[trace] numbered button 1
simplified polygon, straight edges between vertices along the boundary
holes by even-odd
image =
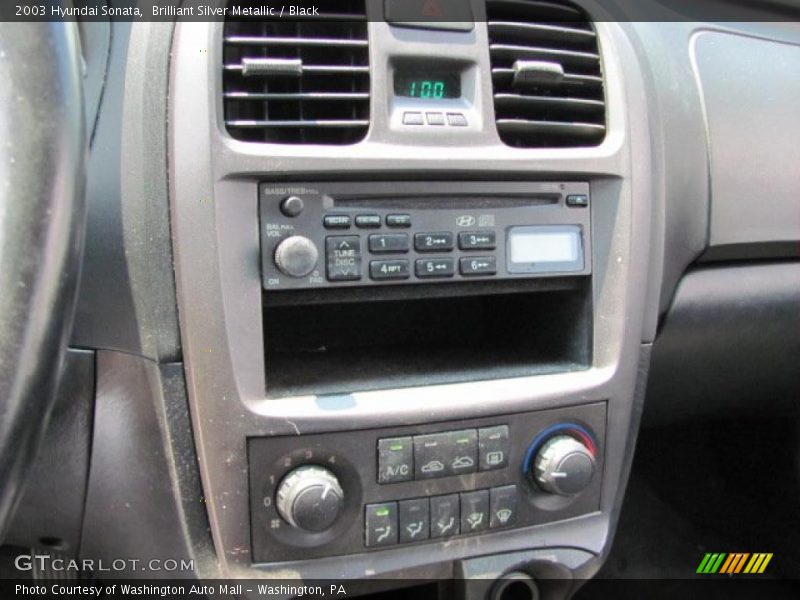
[[[408,234],[403,233],[401,234],[374,234],[369,236],[368,241],[369,250],[373,253],[404,253],[409,251],[409,239]]]

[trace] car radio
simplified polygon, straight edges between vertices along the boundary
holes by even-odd
[[[259,187],[263,287],[267,290],[281,290],[388,285],[586,275],[591,273],[590,195],[588,182],[383,182],[379,183],[330,183],[286,184],[262,183]]]

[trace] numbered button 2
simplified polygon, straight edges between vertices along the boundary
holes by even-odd
[[[451,251],[454,246],[454,237],[452,232],[437,232],[435,233],[423,233],[415,234],[414,239],[414,243],[415,249],[419,252],[444,252]]]

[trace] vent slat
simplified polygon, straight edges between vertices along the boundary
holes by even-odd
[[[501,21],[488,21],[489,32],[499,36],[503,36],[509,39],[529,40],[533,42],[543,40],[566,41],[578,44],[592,44],[597,36],[593,31],[582,29],[542,23],[525,23]]]
[[[516,110],[520,110],[541,108],[562,109],[570,111],[589,113],[594,113],[605,110],[605,104],[601,101],[581,98],[550,96],[529,96],[517,94],[494,94],[495,106]]]
[[[351,93],[343,92],[313,92],[291,93],[270,93],[248,92],[225,92],[224,97],[229,99],[258,101],[263,100],[305,100],[309,101],[313,100],[324,101],[361,100],[369,100],[369,93],[365,92],[355,92]]]
[[[368,126],[369,120],[266,120],[226,120],[226,124],[231,127],[242,128],[338,128],[347,128],[355,126]]]
[[[513,60],[518,58],[529,59],[560,60],[562,64],[583,65],[594,66],[599,60],[599,56],[595,54],[583,52],[551,48],[505,44],[490,44],[490,52],[493,57],[498,58],[507,58]]]
[[[601,76],[582,75],[571,73],[565,73],[563,80],[551,85],[598,86],[602,86],[603,81]],[[515,71],[511,68],[493,68],[492,71],[493,78],[498,82],[504,79],[506,84],[510,85]]]
[[[497,119],[498,130],[505,133],[532,135],[555,136],[566,134],[572,136],[589,140],[594,139],[597,135],[605,132],[605,126],[593,123],[575,122],[539,121],[520,119]]]
[[[301,65],[301,74],[369,74],[369,66],[336,65]],[[226,64],[223,68],[227,71],[243,71],[243,64]]]
[[[499,136],[508,145],[524,148],[592,146],[602,143],[606,133],[606,111],[601,63],[596,32],[583,10],[564,0],[486,0],[496,124]]]
[[[301,47],[305,46],[365,48],[369,45],[367,40],[358,40],[329,38],[289,37],[272,37],[242,36],[225,36],[225,44],[256,46],[294,46]]]
[[[224,24],[222,62],[224,121],[227,132],[234,138],[242,141],[283,144],[323,144],[340,145],[357,143],[365,137],[370,123],[370,79],[367,17],[364,0],[325,0],[325,13],[287,18],[231,17]],[[256,0],[237,0],[237,4],[248,1],[256,9],[262,4]]]

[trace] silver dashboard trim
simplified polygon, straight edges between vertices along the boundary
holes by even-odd
[[[482,554],[549,545],[576,545],[599,554],[608,540],[611,514],[624,476],[625,445],[633,418],[632,403],[643,331],[645,288],[648,277],[652,192],[649,127],[643,82],[637,57],[622,23],[597,22],[606,79],[608,136],[597,148],[517,150],[503,145],[496,134],[490,86],[483,86],[475,100],[482,126],[442,138],[418,134],[399,135],[389,126],[387,53],[451,53],[460,60],[472,60],[485,81],[489,72],[486,23],[478,22],[470,34],[437,32],[455,44],[430,43],[431,33],[396,29],[375,20],[370,23],[372,74],[372,122],[365,141],[348,147],[286,146],[237,142],[224,133],[221,106],[221,23],[177,23],[170,77],[169,128],[171,208],[179,312],[190,406],[211,527],[222,574],[233,577],[342,577],[386,574],[389,567],[417,568],[431,563],[431,552],[405,553],[401,550],[254,568],[250,566],[245,437],[280,435],[454,419],[608,400],[608,439],[601,514],[485,538],[479,547]],[[582,372],[358,393],[340,399],[309,396],[271,401],[265,396],[256,182],[260,179],[303,180],[337,177],[357,171],[361,178],[496,178],[511,174],[532,178],[580,178],[592,182],[592,227],[604,233],[594,239],[594,356],[592,368]],[[475,554],[476,548],[454,541],[429,545],[441,562]]]

